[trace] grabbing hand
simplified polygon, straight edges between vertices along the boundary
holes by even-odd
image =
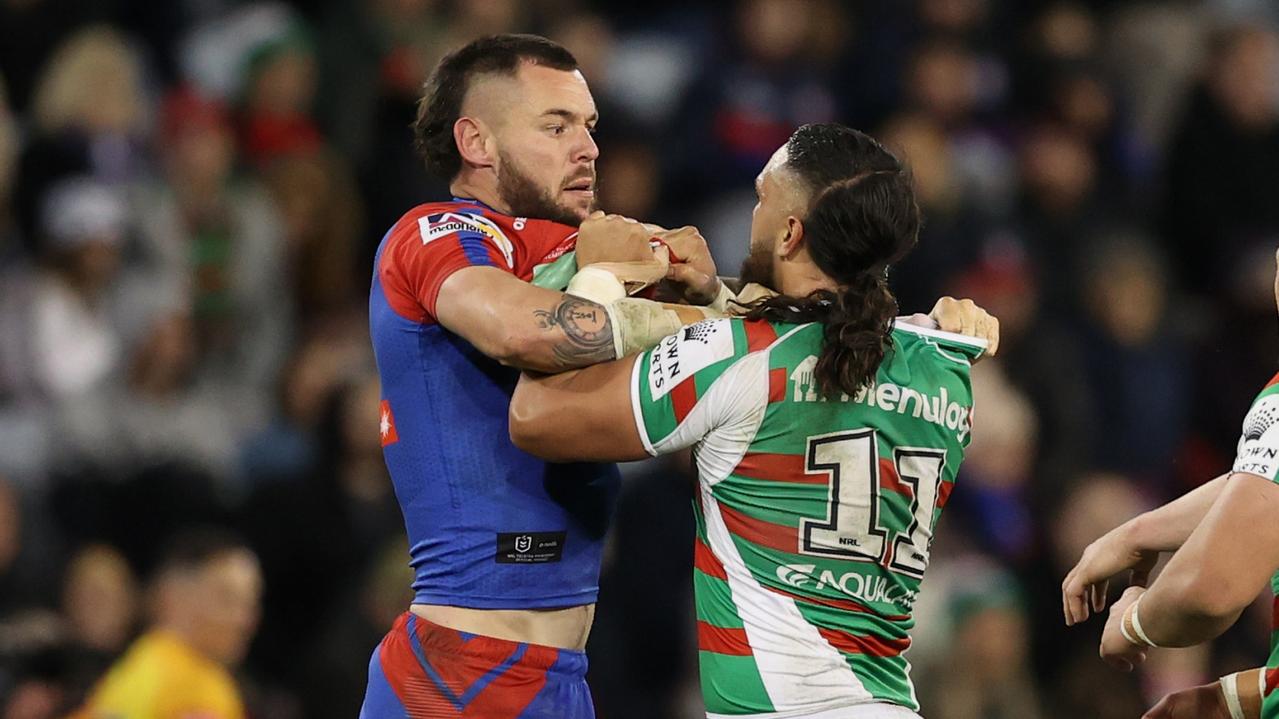
[[[939,299],[929,314],[936,322],[940,330],[962,334],[986,340],[988,344],[986,351],[982,354],[982,358],[993,357],[997,354],[999,342],[999,320],[977,305],[970,299],[957,300],[948,296]]]
[[[665,278],[684,287],[684,299],[692,304],[705,305],[713,301],[719,291],[720,285],[715,264],[704,237],[696,227],[685,226],[680,228],[655,233],[656,239],[661,240],[670,251],[670,266]]]
[[[1142,550],[1131,546],[1126,540],[1127,530],[1126,525],[1112,530],[1093,542],[1086,548],[1077,564],[1072,568],[1063,581],[1062,590],[1063,611],[1066,625],[1072,626],[1088,619],[1091,612],[1100,613],[1105,607],[1110,578],[1131,569],[1130,585],[1145,587],[1151,571],[1159,558],[1159,552]]]
[[[1141,719],[1230,719],[1230,713],[1219,683],[1214,682],[1169,694],[1151,709],[1143,715]]]
[[[580,225],[576,245],[576,260],[579,269],[600,263],[641,262],[652,262],[656,259],[649,241],[652,235],[649,227],[633,219],[596,211]]]
[[[1122,627],[1126,610],[1143,595],[1146,590],[1141,587],[1129,587],[1112,607],[1100,644],[1099,651],[1100,657],[1112,666],[1125,672],[1130,671],[1147,659],[1147,648],[1130,642],[1123,634]]]

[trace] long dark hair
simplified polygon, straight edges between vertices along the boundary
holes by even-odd
[[[838,291],[818,290],[803,298],[780,295],[752,305],[747,318],[789,323],[818,322],[824,325],[824,340],[814,374],[822,395],[853,394],[871,382],[891,345],[892,322],[898,311],[896,300],[887,285],[887,268],[905,256],[917,241],[921,220],[911,177],[904,165],[880,143],[862,132],[837,124],[816,124],[800,127],[787,142],[787,169],[797,175],[809,188],[811,200],[802,221],[804,242],[816,266],[839,285]]]

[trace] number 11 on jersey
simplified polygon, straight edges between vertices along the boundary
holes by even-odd
[[[888,568],[921,579],[928,564],[929,547],[933,534],[935,513],[945,461],[945,451],[925,448],[895,448],[893,463],[901,482],[911,488],[908,526],[895,531],[886,526],[881,514],[885,507],[881,502],[881,476],[875,430],[867,429],[810,437],[807,442],[805,470],[812,474],[826,474],[830,480],[825,519],[804,518],[800,520],[801,553],[857,561],[880,563],[885,560],[885,547],[890,538],[893,543]],[[888,501],[906,501],[908,497],[889,492]]]

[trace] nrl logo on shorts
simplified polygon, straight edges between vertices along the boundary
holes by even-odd
[[[516,551],[521,553],[529,551],[532,545],[532,537],[528,535],[522,535],[515,538],[514,544]]]

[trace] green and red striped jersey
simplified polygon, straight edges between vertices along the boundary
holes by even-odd
[[[792,716],[878,703],[918,709],[905,655],[914,623],[912,609],[927,565],[934,528],[950,494],[970,435],[972,412],[970,362],[984,351],[984,341],[900,324],[892,332],[892,345],[873,382],[854,396],[822,397],[813,375],[823,340],[823,327],[722,318],[684,328],[638,358],[632,381],[633,409],[646,449],[656,455],[692,446],[699,474],[694,577],[703,693],[709,716]]]
[[[1260,476],[1279,483],[1279,375],[1275,375],[1262,390],[1254,401],[1244,421],[1233,470]],[[1279,572],[1272,579],[1272,589],[1275,594],[1271,640],[1271,652],[1267,663],[1264,678],[1262,719],[1279,719]]]

